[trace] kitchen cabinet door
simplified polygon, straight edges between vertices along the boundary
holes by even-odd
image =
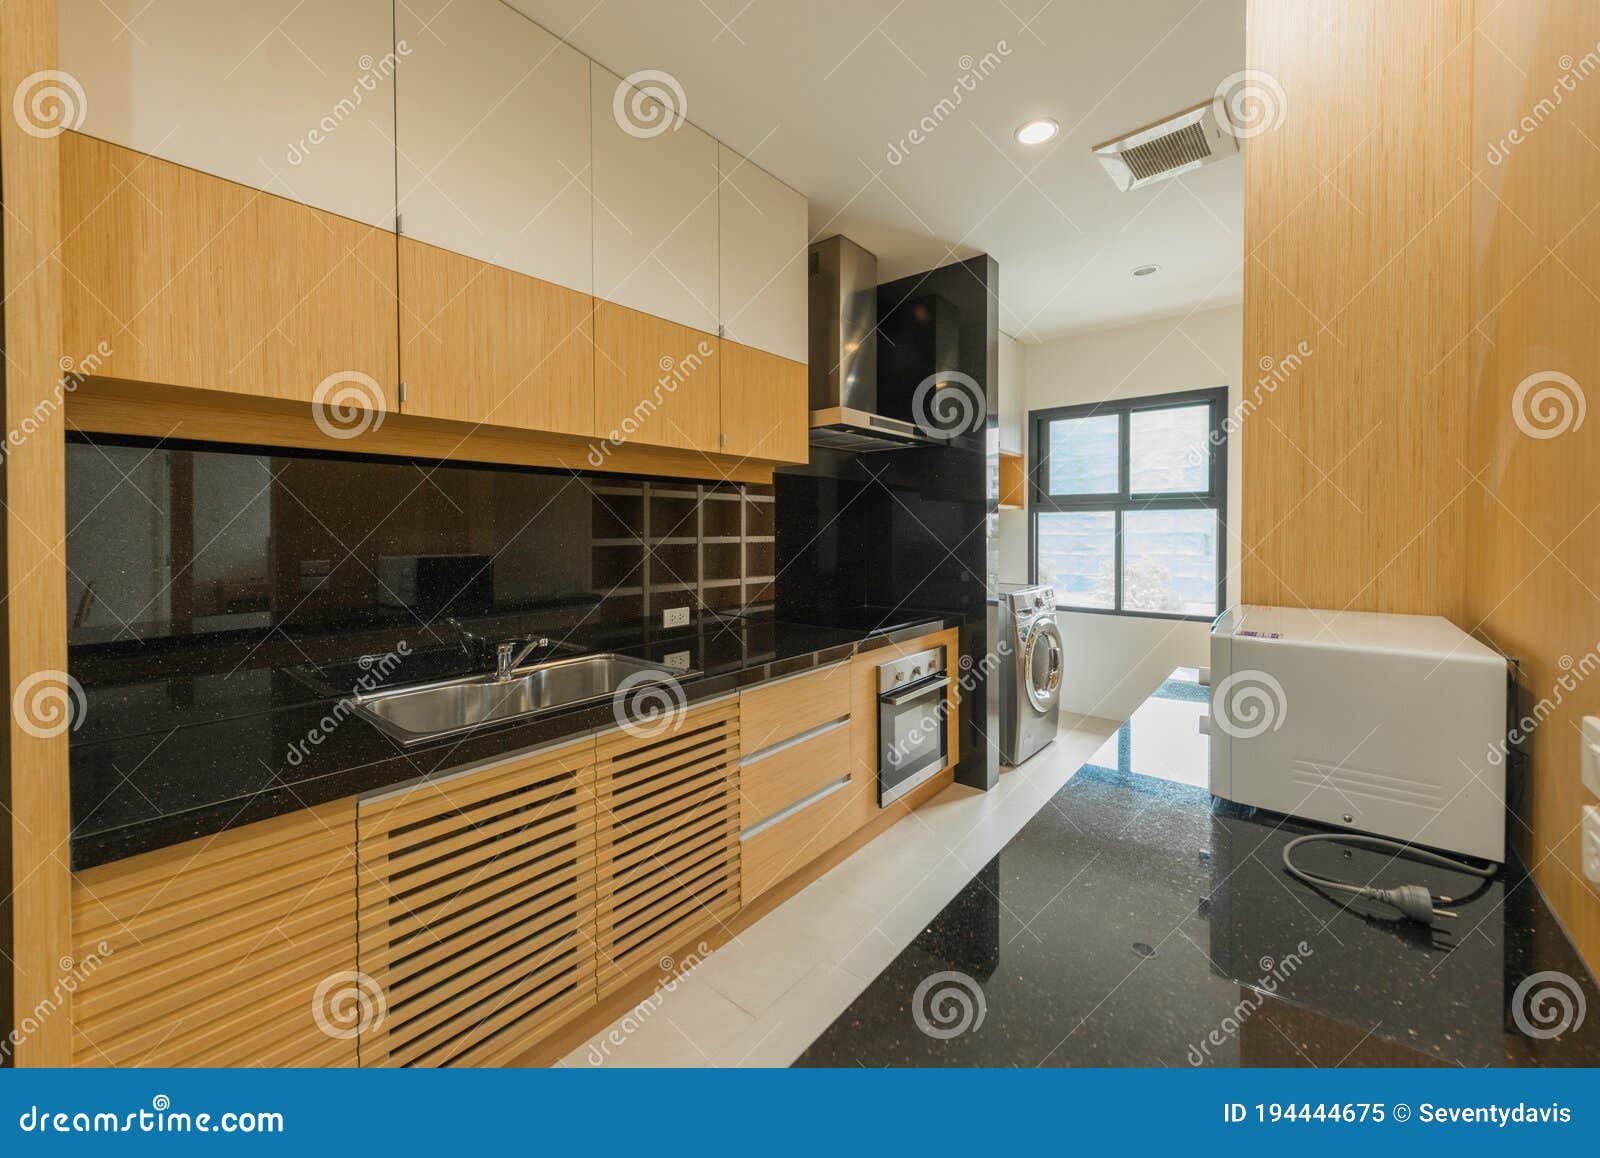
[[[721,420],[720,448],[729,455],[800,464],[808,461],[808,384],[806,364],[726,339],[721,343],[719,396]]]
[[[595,424],[603,446],[613,444],[653,445],[716,453],[721,449],[720,340],[712,335],[603,300],[594,301],[595,364]]]
[[[809,243],[806,198],[725,145],[719,145],[719,316],[723,337],[804,365],[808,356],[807,248]]]
[[[397,8],[397,42],[403,52],[397,71],[402,375],[407,387],[406,413],[587,436],[593,428],[592,278],[588,59],[498,0],[410,0]]]
[[[112,143],[384,229],[392,229],[395,204],[393,71],[396,58],[392,0],[341,0],[336,4],[307,4],[295,0],[59,0],[59,64],[67,79],[54,81],[69,110],[58,123]]]
[[[670,83],[639,77],[638,89],[602,67],[591,64],[595,297],[714,335],[718,326],[718,198],[717,141],[680,117],[684,98]]]

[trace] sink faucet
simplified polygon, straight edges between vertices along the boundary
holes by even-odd
[[[519,650],[516,640],[503,641],[496,645],[496,682],[505,682],[511,679],[513,670],[535,649],[549,646],[550,642],[547,637],[538,637],[525,640]]]

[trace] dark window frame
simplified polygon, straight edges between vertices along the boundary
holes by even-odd
[[[1228,519],[1227,488],[1228,434],[1226,424],[1229,387],[1215,387],[1029,411],[1029,580],[1038,583],[1038,534],[1041,513],[1114,513],[1114,606],[1106,609],[1058,604],[1062,611],[1125,617],[1210,622],[1226,608]],[[1218,515],[1216,613],[1201,615],[1123,608],[1123,516],[1127,511],[1212,509]],[[1169,409],[1203,403],[1210,407],[1210,439],[1209,488],[1201,492],[1131,492],[1130,454],[1132,415],[1141,411]],[[1119,490],[1110,493],[1056,495],[1049,493],[1048,427],[1056,420],[1119,415],[1118,456]]]

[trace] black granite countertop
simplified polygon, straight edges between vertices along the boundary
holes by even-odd
[[[476,669],[461,650],[430,645],[400,657],[396,640],[386,652],[364,639],[365,668],[350,661],[248,666],[205,674],[168,674],[139,682],[100,682],[85,677],[86,708],[71,747],[72,866],[83,869],[325,802],[435,775],[616,725],[610,700],[483,727],[454,737],[407,747],[341,705],[336,685],[358,671],[390,685],[469,674]],[[943,629],[949,621],[938,616],[901,617],[892,631],[868,630],[871,625],[801,624],[758,618],[704,616],[688,630],[646,632],[635,625],[603,625],[564,637],[564,647],[575,652],[612,651],[658,661],[686,651],[695,674],[680,681],[687,704]]]
[[[1206,789],[1206,740],[1195,727],[1206,695],[1190,677],[1171,679],[1071,778],[802,1055],[797,1064],[823,1066],[1412,1066],[1595,1065],[1600,1062],[1600,992],[1522,863],[1510,863],[1489,883],[1358,849],[1318,844],[1303,849],[1303,864],[1332,875],[1390,886],[1417,881],[1457,897],[1457,917],[1427,927],[1400,919],[1389,909],[1312,890],[1287,877],[1281,860],[1284,843],[1314,826],[1213,801]]]

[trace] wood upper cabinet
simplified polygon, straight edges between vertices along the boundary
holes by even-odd
[[[591,62],[593,163],[595,297],[714,335],[718,326],[718,145],[715,139],[679,117],[682,100],[666,89],[657,89],[675,104],[668,105]]]
[[[724,145],[719,147],[719,313],[724,340],[721,381],[722,449],[725,453],[777,461],[804,462],[808,459],[808,396],[807,205],[805,197]]]
[[[394,234],[97,139],[68,131],[61,139],[63,242],[61,246],[64,350],[82,367],[93,357],[94,374],[115,378],[307,402],[352,399],[377,412],[392,407],[397,398]]]
[[[410,0],[397,8],[399,205],[402,227],[399,264],[401,358],[408,414],[586,436],[594,430],[591,300],[593,273],[591,235],[589,65],[585,57],[497,0]]]
[[[380,228],[392,228],[395,200],[393,75],[395,58],[392,0],[341,0],[336,4],[305,4],[298,0],[59,0],[59,66],[82,88],[82,133]]]
[[[804,365],[808,357],[808,312],[807,289],[808,211],[806,198],[725,145],[719,145],[719,315],[723,337]]]
[[[632,443],[679,448],[714,453],[721,449],[720,350],[723,345],[716,336],[603,300],[594,301],[595,364],[594,408],[597,434],[609,443]]]

